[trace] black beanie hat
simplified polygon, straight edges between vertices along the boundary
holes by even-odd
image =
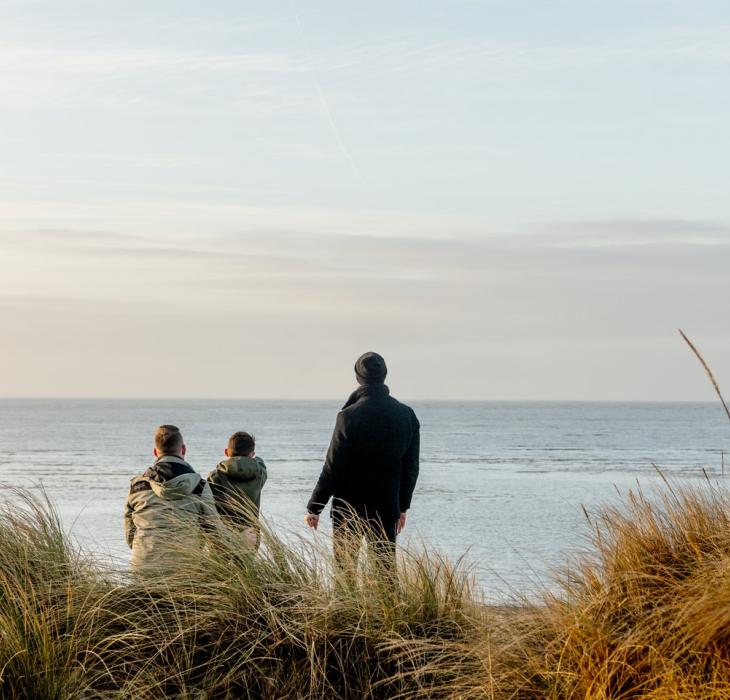
[[[358,382],[362,385],[383,383],[387,374],[387,369],[384,358],[375,352],[367,352],[360,357],[356,362],[355,367],[355,372]]]

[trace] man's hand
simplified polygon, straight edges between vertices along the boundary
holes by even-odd
[[[311,513],[307,513],[304,520],[307,526],[315,530],[318,528],[319,519],[319,515]]]
[[[401,512],[396,527],[396,534],[400,534],[405,527],[406,521],[406,512]]]

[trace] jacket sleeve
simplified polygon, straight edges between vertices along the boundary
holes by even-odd
[[[125,503],[124,520],[125,538],[129,548],[132,549],[136,530],[132,516],[133,512],[133,508],[130,502],[130,497],[128,496]]]
[[[260,488],[264,488],[263,487],[267,481],[267,468],[263,460],[263,459],[257,457],[256,459],[260,466]]]
[[[335,491],[338,480],[346,468],[351,449],[351,437],[348,433],[346,415],[341,411],[337,417],[335,427],[322,471],[307,505],[307,511],[319,515]]]
[[[420,425],[418,420],[413,413],[413,421],[414,427],[410,444],[402,460],[401,469],[400,498],[400,508],[401,512],[406,512],[410,507],[413,493],[418,478],[419,472],[420,434]]]

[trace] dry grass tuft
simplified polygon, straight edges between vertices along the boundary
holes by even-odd
[[[250,555],[243,535],[227,530],[203,552],[179,552],[179,568],[172,576],[139,578],[97,570],[66,538],[51,504],[19,492],[21,509],[6,508],[0,519],[0,690],[2,697],[269,698],[485,698],[483,679],[474,677],[483,661],[473,641],[483,635],[485,607],[477,601],[469,574],[435,554],[404,555],[396,586],[376,562],[365,560],[354,574],[335,571],[328,553],[311,544],[288,545],[267,531],[259,555]]]
[[[641,493],[630,493],[623,508],[607,508],[594,524],[590,553],[577,559],[558,579],[558,592],[546,595],[541,604],[525,609],[519,632],[501,654],[510,663],[504,674],[506,696],[537,698],[730,698],[730,498],[707,481],[701,487],[674,489],[667,483],[659,496],[650,499]]]

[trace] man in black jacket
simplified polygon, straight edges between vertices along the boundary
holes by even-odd
[[[384,359],[376,353],[367,352],[357,360],[354,370],[360,387],[353,392],[338,416],[324,466],[308,504],[305,522],[312,528],[317,528],[320,514],[329,499],[333,496],[332,513],[335,557],[341,563],[359,549],[360,534],[365,534],[378,553],[383,555],[389,565],[394,564],[396,535],[403,529],[419,471],[419,423],[413,410],[390,396],[388,387],[384,383],[387,371]]]

